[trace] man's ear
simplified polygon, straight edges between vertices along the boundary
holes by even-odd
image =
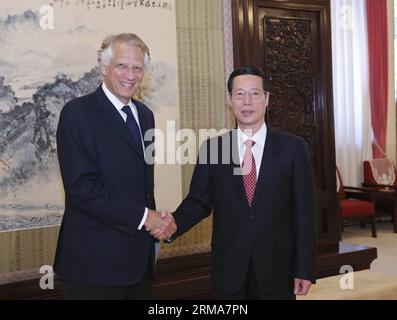
[[[227,97],[227,105],[230,106],[232,105],[231,97],[231,93],[228,92]]]
[[[105,76],[107,74],[108,70],[108,66],[106,65],[101,64],[100,67],[100,71],[101,75]]]
[[[266,92],[265,95],[265,105],[267,106],[269,103],[270,92]]]

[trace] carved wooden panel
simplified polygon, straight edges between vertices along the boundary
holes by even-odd
[[[266,68],[265,72],[271,77],[271,98],[269,107],[267,113],[267,122],[274,128],[293,133],[303,137],[309,145],[311,154],[313,155],[314,139],[316,135],[316,131],[314,116],[315,112],[314,99],[313,56],[312,24],[311,20],[295,18],[283,18],[267,16],[262,20],[262,27],[264,31],[265,49],[265,54],[262,58]]]

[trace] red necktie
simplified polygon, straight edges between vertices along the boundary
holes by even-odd
[[[248,140],[245,142],[246,148],[242,165],[242,172],[244,185],[249,206],[251,206],[256,186],[256,166],[254,157],[252,152],[252,148],[255,143],[251,140]]]

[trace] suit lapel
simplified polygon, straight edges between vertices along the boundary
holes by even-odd
[[[136,100],[133,99],[132,101],[135,105],[137,109],[139,120],[141,133],[142,139],[143,139],[145,148],[146,148],[153,142],[153,138],[152,140],[145,141],[145,133],[150,129],[152,129],[152,124],[151,126],[150,120],[145,114],[140,102]]]
[[[111,126],[113,130],[117,132],[121,138],[122,138],[143,158],[142,152],[139,151],[133,142],[131,137],[131,133],[129,132],[128,128],[122,118],[113,105],[108,99],[100,86],[96,91],[96,95],[98,100],[98,106],[102,111],[101,115],[104,120]]]
[[[154,143],[154,136],[149,140],[145,141],[145,134],[149,129],[153,129],[153,125],[150,120],[151,120],[145,113],[143,105],[138,101],[133,99],[132,101],[135,105],[137,109],[139,119],[141,134],[142,138],[144,142],[145,150],[146,155],[145,156],[147,161],[149,156],[153,156],[155,155],[150,155],[146,153],[148,146],[152,143]],[[146,173],[147,183],[146,185],[148,193],[153,187],[150,182],[153,181],[153,170],[154,166],[152,165],[146,165]]]
[[[230,165],[229,167],[232,178],[232,185],[237,190],[237,194],[241,195],[241,199],[248,207],[248,203],[245,190],[243,181],[241,173],[240,159],[239,157],[238,142],[237,129],[233,129],[230,134]]]
[[[262,194],[269,180],[269,178],[274,167],[278,160],[277,155],[281,150],[281,145],[276,132],[267,126],[267,133],[264,151],[263,152],[261,166],[252,204],[254,207],[258,199]]]

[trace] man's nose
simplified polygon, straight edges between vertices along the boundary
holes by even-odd
[[[243,101],[244,104],[249,104],[251,101],[251,97],[249,93],[250,92],[244,92]]]
[[[135,72],[133,68],[129,67],[128,68],[125,74],[125,75],[127,78],[128,79],[134,79],[135,75]]]

